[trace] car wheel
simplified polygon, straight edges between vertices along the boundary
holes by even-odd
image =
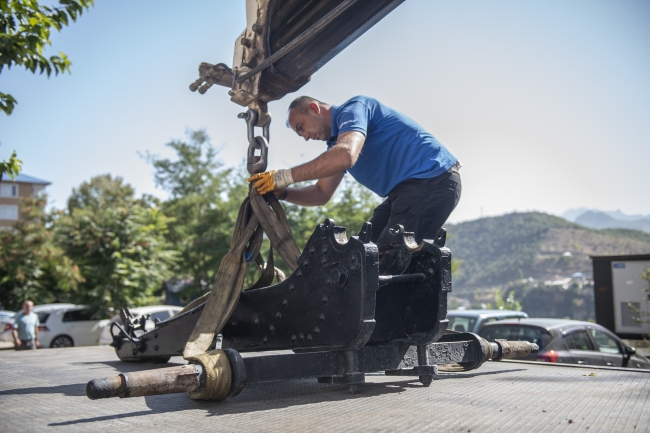
[[[73,347],[74,345],[73,341],[69,336],[61,335],[63,336],[58,336],[52,340],[51,344],[50,345],[51,348],[56,348]]]

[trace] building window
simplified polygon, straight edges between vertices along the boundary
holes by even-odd
[[[18,197],[18,185],[16,184],[0,184],[0,197]]]
[[[0,205],[0,219],[9,220],[18,220],[18,206],[16,205]]]

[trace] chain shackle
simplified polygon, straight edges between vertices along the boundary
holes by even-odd
[[[268,160],[268,146],[270,131],[270,114],[269,120],[262,128],[263,136],[259,136],[255,137],[255,133],[254,129],[257,124],[259,113],[254,109],[249,109],[244,113],[240,113],[237,117],[245,119],[247,126],[247,136],[249,144],[247,155],[247,169],[250,175],[266,171]],[[259,150],[259,155],[255,155],[257,150]]]
[[[247,169],[250,174],[253,174],[265,172],[267,168],[268,158],[268,142],[265,137],[259,136],[254,138],[254,143],[249,145],[247,156]],[[255,155],[256,149],[260,149],[260,155]]]

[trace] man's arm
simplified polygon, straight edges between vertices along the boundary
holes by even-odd
[[[317,180],[316,184],[301,188],[287,188],[287,194],[284,200],[291,203],[302,206],[320,206],[325,204],[330,200],[344,176],[345,172],[341,172],[334,175]]]
[[[336,145],[313,160],[299,166],[292,168],[291,172],[294,182],[313,180],[317,179],[322,180],[339,174],[353,166],[356,162],[360,154],[365,141],[365,136],[361,133],[357,131],[350,131],[341,134],[338,138]]]
[[[35,347],[39,347],[40,345],[38,337],[39,332],[38,327],[41,324],[37,321],[35,325],[35,329],[34,330],[35,334],[35,338],[34,343],[35,343]]]
[[[18,333],[16,328],[13,328],[12,330],[13,340],[14,338],[14,343],[16,347],[20,347],[22,343],[18,337]]]

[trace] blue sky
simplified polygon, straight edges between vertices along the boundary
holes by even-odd
[[[269,168],[286,168],[310,160],[325,149],[324,142],[305,142],[284,126],[285,111],[293,96],[305,93],[336,105],[357,94],[372,96],[413,118],[431,132],[462,161],[463,198],[450,220],[460,221],[515,211],[536,210],[558,214],[575,207],[619,209],[629,214],[650,214],[650,1],[551,0],[541,1],[408,0],[314,75],[310,83],[297,92],[269,105],[273,116]],[[72,188],[95,175],[109,173],[122,177],[139,191],[164,196],[154,185],[152,169],[138,154],[148,152],[171,156],[164,145],[172,139],[184,138],[187,129],[206,128],[224,163],[237,166],[245,156],[247,144],[244,122],[235,116],[245,109],[229,101],[226,88],[213,87],[205,96],[190,92],[187,86],[196,79],[200,61],[231,63],[235,40],[245,25],[244,1],[156,1],[96,0],[96,6],[67,28],[53,36],[52,54],[62,50],[72,59],[72,74],[48,78],[15,68],[0,74],[0,91],[13,94],[19,102],[12,116],[0,116],[0,160],[7,159],[13,149],[24,162],[24,173],[53,182],[48,189],[53,207],[63,208]]]

